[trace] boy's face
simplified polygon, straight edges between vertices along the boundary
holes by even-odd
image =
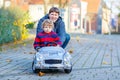
[[[45,24],[43,28],[44,32],[49,33],[52,31],[52,26],[47,24]]]
[[[54,22],[58,19],[59,15],[59,14],[55,12],[51,12],[49,15],[49,19]]]

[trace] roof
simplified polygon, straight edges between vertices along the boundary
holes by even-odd
[[[67,2],[71,0],[50,0],[51,1],[48,0],[48,3],[53,3],[51,4],[60,3],[61,1],[62,4],[66,2],[67,1]],[[32,4],[44,4],[44,0],[29,0],[29,3]]]
[[[29,4],[43,4],[44,3],[43,0],[29,0]]]
[[[88,13],[98,13],[98,11],[100,3],[101,0],[81,0],[84,1],[88,2],[88,8],[87,6],[88,10],[87,8]]]

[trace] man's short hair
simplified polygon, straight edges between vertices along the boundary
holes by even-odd
[[[56,7],[52,7],[51,9],[50,7],[49,14],[52,12],[55,12],[59,14],[60,14],[60,12],[58,8]]]

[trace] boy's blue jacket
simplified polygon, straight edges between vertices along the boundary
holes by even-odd
[[[59,36],[62,43],[63,45],[63,41],[64,42],[66,37],[65,24],[60,16],[59,16],[58,20],[54,23],[54,29],[53,29],[57,34]],[[41,27],[42,26],[42,22],[46,19],[49,19],[49,17],[47,13],[44,17],[39,20],[37,27],[37,35],[38,33],[43,31]]]

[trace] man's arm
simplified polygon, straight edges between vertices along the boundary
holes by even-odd
[[[57,33],[60,38],[60,40],[62,41],[62,45],[63,44],[66,38],[65,34],[66,36],[65,25],[63,21],[61,23],[60,21],[58,32]]]
[[[37,26],[37,30],[36,33],[37,31],[36,35],[37,34],[40,32],[42,32],[42,28],[41,28],[43,20],[41,19],[40,19]]]

